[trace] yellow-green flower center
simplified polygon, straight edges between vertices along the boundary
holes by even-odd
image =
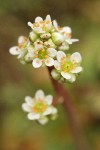
[[[61,65],[61,70],[65,72],[70,72],[73,68],[74,67],[72,63],[69,61],[65,62],[64,61]]]
[[[39,50],[38,53],[38,57],[39,59],[43,59],[46,58],[47,54],[46,50]]]
[[[33,108],[33,112],[37,113],[41,113],[45,111],[44,110],[48,107],[47,106],[43,101],[39,100],[40,101],[37,101]]]

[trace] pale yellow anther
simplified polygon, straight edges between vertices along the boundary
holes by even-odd
[[[37,21],[35,24],[36,27],[39,27],[39,23]]]
[[[62,28],[60,27],[58,27],[58,30],[62,30]]]
[[[48,58],[48,55],[46,55],[45,58]]]
[[[42,52],[46,51],[44,50],[43,48]]]
[[[40,21],[40,24],[44,24],[44,21]]]
[[[37,50],[36,52],[33,53],[37,55],[38,53],[38,52]]]
[[[36,60],[37,63],[39,63],[39,60]]]
[[[48,24],[52,21],[48,20],[47,19],[46,24]]]
[[[41,61],[44,62],[44,59]]]

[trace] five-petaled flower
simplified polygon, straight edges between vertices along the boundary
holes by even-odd
[[[18,57],[17,58],[21,60],[22,63],[24,63],[24,56],[26,55],[27,51],[27,46],[29,43],[29,42],[28,38],[24,36],[20,36],[18,39],[18,46],[14,46],[9,49],[9,52],[13,55],[18,55]]]
[[[54,19],[53,24],[56,30],[64,36],[66,44],[67,43],[68,44],[72,44],[74,42],[78,42],[79,40],[78,39],[74,39],[70,38],[72,37],[71,33],[72,35],[72,31],[71,28],[67,26],[63,27],[59,27],[57,21],[55,20]]]
[[[36,16],[35,23],[28,22],[28,26],[30,26],[33,30],[35,33],[39,34],[49,32],[52,28],[52,24],[50,15],[47,15],[45,20],[44,21],[41,17],[37,17]]]
[[[82,67],[80,65],[82,59],[80,53],[76,52],[71,55],[70,54],[66,55],[64,52],[60,51],[58,51],[57,54],[57,60],[55,60],[54,66],[57,70],[59,72],[55,72],[55,74],[53,73],[51,73],[53,77],[54,76],[56,75],[57,77],[56,73],[60,74],[58,73],[60,73],[62,82],[63,80],[67,80],[71,82],[74,82],[76,79],[76,74],[80,73],[82,71]]]
[[[45,96],[44,92],[42,90],[38,90],[36,93],[34,98],[30,97],[31,96],[26,96],[25,99],[25,103],[22,104],[22,107],[24,111],[28,112],[28,119],[31,120],[35,120],[39,122],[39,123],[44,125],[45,124],[48,122],[49,118],[53,119],[56,118],[57,114],[57,108],[55,108],[52,104],[53,100],[53,96],[51,95],[49,95]]]
[[[57,53],[56,49],[52,48],[47,48],[44,46],[42,41],[37,40],[34,44],[34,58],[32,64],[34,68],[39,68],[39,67],[44,65],[49,66],[49,67],[54,65],[54,57],[55,57]]]

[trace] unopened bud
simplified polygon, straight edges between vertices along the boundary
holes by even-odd
[[[37,35],[32,31],[31,33],[30,31],[29,37],[32,42],[33,42],[37,39]]]
[[[51,72],[52,77],[56,80],[59,80],[60,79],[60,75],[58,71],[55,69],[54,68]]]
[[[43,39],[47,39],[51,37],[51,34],[49,33],[44,33],[46,34],[42,34],[40,37]]]
[[[57,45],[60,45],[64,40],[63,36],[59,33],[55,32],[53,33],[52,34],[52,38],[53,42]]]

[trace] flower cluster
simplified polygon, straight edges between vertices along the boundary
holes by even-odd
[[[53,96],[51,95],[49,95],[45,96],[44,92],[42,90],[38,90],[36,93],[34,98],[30,97],[31,96],[26,96],[25,99],[25,103],[22,104],[22,107],[24,111],[28,112],[28,115],[27,116],[29,120],[34,120],[39,121],[37,122],[43,125],[46,124],[49,120],[50,119],[54,120],[57,116],[57,110],[52,104],[53,100]]]
[[[74,82],[76,78],[76,74],[77,74],[82,71],[82,67],[80,66],[81,62],[81,55],[77,52],[72,54],[67,54],[67,51],[72,43],[78,41],[78,39],[73,39],[72,37],[72,33],[71,28],[67,26],[63,27],[59,27],[56,21],[51,21],[51,19],[50,15],[47,15],[45,20],[44,20],[40,17],[36,17],[35,21],[34,23],[28,22],[28,26],[31,27],[31,31],[28,38],[21,36],[18,39],[18,46],[15,46],[11,48],[9,50],[12,55],[17,55],[18,57],[16,58],[20,59],[21,63],[25,64],[26,63],[32,63],[32,65],[34,68],[38,68],[42,66],[46,66],[50,67],[53,66],[54,68],[51,73],[52,77],[57,80],[64,82],[66,81],[73,82]]]

